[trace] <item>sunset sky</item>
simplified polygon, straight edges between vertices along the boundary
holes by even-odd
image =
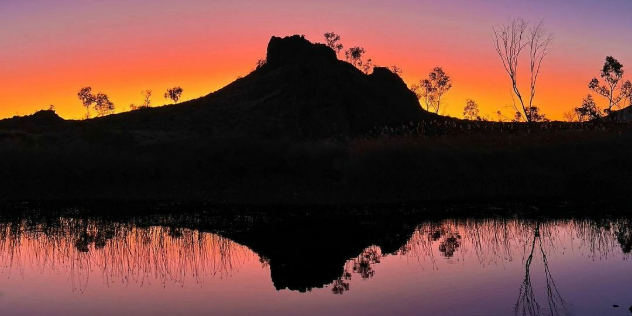
[[[54,104],[58,114],[67,119],[78,119],[86,112],[75,95],[82,86],[91,86],[94,91],[108,94],[119,112],[129,110],[130,103],[142,103],[141,90],[150,89],[154,91],[153,103],[158,106],[167,102],[162,96],[167,88],[178,85],[184,88],[183,100],[200,97],[216,90],[251,71],[257,59],[264,58],[269,37],[303,34],[312,42],[323,42],[323,32],[336,31],[346,46],[363,46],[376,64],[403,68],[403,79],[410,85],[423,77],[435,66],[441,66],[453,79],[454,88],[445,96],[448,115],[460,117],[467,98],[477,100],[483,114],[495,119],[498,109],[510,116],[511,99],[509,80],[492,46],[492,25],[508,21],[508,17],[519,17],[536,22],[544,18],[548,30],[555,35],[552,54],[545,59],[535,103],[552,119],[562,119],[562,113],[578,105],[589,91],[587,85],[591,78],[598,75],[606,55],[612,55],[625,65],[632,80],[632,1],[628,0],[413,0],[310,0],[212,0],[26,0],[18,1],[0,0],[0,118],[29,114]]]

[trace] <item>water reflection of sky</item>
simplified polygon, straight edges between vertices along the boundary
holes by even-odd
[[[494,220],[445,221],[420,224],[408,242],[393,254],[384,254],[379,246],[372,246],[346,263],[339,279],[321,289],[316,288],[305,294],[288,290],[276,291],[272,283],[268,262],[247,248],[219,235],[192,230],[158,227],[136,227],[130,224],[103,224],[87,221],[65,220],[52,228],[27,224],[2,224],[0,247],[1,276],[0,283],[0,309],[3,313],[31,315],[250,315],[508,315],[516,313],[530,315],[627,315],[632,299],[629,295],[632,270],[621,245],[629,229],[628,221],[607,222],[607,228],[590,221],[534,222]],[[525,267],[533,254],[527,276]],[[621,309],[613,309],[613,304],[622,305]]]

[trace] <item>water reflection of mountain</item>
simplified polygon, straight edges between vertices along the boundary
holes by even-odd
[[[383,253],[394,253],[412,236],[416,225],[416,221],[407,221],[405,217],[378,216],[365,221],[360,217],[326,217],[304,217],[279,220],[238,233],[228,233],[231,239],[247,246],[259,254],[268,258],[273,282],[276,288],[303,291],[324,286],[331,283],[345,273],[345,263],[351,258],[355,258],[371,246],[378,246]]]
[[[303,291],[330,285],[333,293],[341,294],[349,290],[350,278],[371,278],[376,274],[375,267],[385,256],[394,255],[409,257],[434,269],[438,260],[457,258],[472,253],[481,265],[499,264],[508,260],[525,261],[526,273],[516,310],[525,311],[539,306],[531,289],[529,269],[534,260],[544,260],[547,283],[555,285],[545,255],[555,251],[560,239],[572,238],[581,252],[588,256],[607,257],[618,251],[629,253],[632,244],[631,221],[624,219],[597,220],[585,219],[568,220],[548,219],[519,220],[512,218],[491,218],[459,220],[436,218],[429,220],[426,213],[398,212],[396,217],[392,212],[355,212],[353,216],[324,211],[310,216],[252,212],[218,213],[207,212],[191,214],[111,217],[70,214],[45,216],[34,213],[5,214],[0,220],[0,264],[17,267],[29,264],[43,271],[50,270],[69,274],[75,288],[84,289],[91,273],[99,270],[107,280],[142,283],[153,282],[184,284],[187,277],[201,283],[209,276],[227,277],[237,272],[245,260],[259,257],[263,266],[268,265],[275,288]],[[564,302],[558,292],[549,305]],[[557,293],[555,287],[549,293]]]

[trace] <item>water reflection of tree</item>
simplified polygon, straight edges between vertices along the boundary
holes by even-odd
[[[383,256],[380,247],[372,246],[365,249],[358,257],[346,263],[343,275],[332,283],[332,292],[335,294],[342,294],[350,289],[350,285],[349,281],[352,279],[353,275],[359,275],[364,280],[371,278],[375,275],[374,264],[379,264]]]
[[[27,220],[0,223],[0,263],[10,271],[16,270],[23,274],[27,266],[36,268],[40,273],[51,272],[55,274],[68,273],[73,290],[84,291],[92,274],[96,271],[100,272],[104,284],[119,282],[126,284],[133,283],[143,284],[157,282],[164,286],[173,283],[183,286],[187,280],[191,279],[198,283],[204,282],[205,277],[226,277],[232,275],[246,259],[257,256],[246,248],[218,235],[194,230],[159,226],[140,227],[133,224],[84,219],[62,218],[38,223]]]
[[[229,276],[248,258],[257,258],[248,249],[218,235],[173,226],[167,221],[161,226],[138,223],[118,223],[99,219],[58,218],[43,220],[23,220],[0,223],[0,263],[10,272],[24,273],[26,267],[34,267],[40,272],[67,273],[74,289],[83,290],[92,276],[99,272],[105,284],[116,282],[145,284],[149,282],[166,285],[173,283],[183,285],[192,280],[201,284],[207,276]],[[441,259],[475,258],[483,266],[492,264],[501,265],[522,257],[527,269],[521,292],[523,304],[528,312],[532,292],[530,268],[535,259],[543,258],[548,295],[558,307],[562,300],[548,268],[548,257],[553,253],[563,253],[567,244],[584,255],[597,260],[629,252],[632,244],[632,227],[629,220],[549,220],[539,221],[493,218],[482,219],[430,221],[419,224],[411,238],[395,254],[416,260],[423,266],[429,261],[433,269],[438,269]],[[385,255],[379,247],[371,246],[346,264],[343,273],[332,285],[332,292],[340,294],[349,290],[351,278],[369,279],[375,276],[375,267]],[[261,266],[266,267],[269,263],[268,258],[260,258]],[[534,229],[537,225],[538,235],[534,239]],[[446,260],[451,264],[456,260]]]
[[[476,220],[447,220],[440,222],[430,222],[420,224],[408,242],[400,248],[397,254],[415,259],[422,263],[430,260],[433,268],[437,268],[437,254],[444,258],[471,256],[478,260],[481,265],[500,264],[513,261],[518,257],[526,258],[530,250],[528,246],[533,236],[533,227],[539,222],[528,220],[504,219],[478,219]],[[624,254],[632,244],[632,226],[627,224],[628,220],[605,221],[583,220],[551,220],[540,222],[540,231],[543,235],[541,241],[544,249],[553,252],[562,253],[566,251],[565,247],[570,247],[593,259],[604,259],[615,255],[616,245],[620,245]],[[568,245],[563,244],[563,241],[569,241]]]
[[[448,258],[452,258],[460,246],[461,242],[461,235],[458,233],[454,233],[450,232],[449,234],[445,235],[443,239],[439,245],[439,250],[443,255],[444,257]]]
[[[617,228],[617,240],[620,245],[623,252],[628,254],[632,252],[632,224],[629,220],[625,220],[620,222]]]
[[[394,254],[416,260],[423,268],[429,262],[432,269],[439,269],[439,259],[474,257],[481,266],[494,265],[504,265],[520,257],[525,264],[525,278],[520,291],[520,297],[516,309],[526,315],[539,315],[541,309],[535,307],[535,295],[531,282],[531,266],[535,258],[541,258],[543,263],[549,309],[552,315],[558,315],[565,310],[564,303],[555,283],[549,268],[548,255],[552,253],[562,254],[567,251],[578,251],[585,256],[594,260],[604,259],[616,255],[616,249],[619,244],[623,253],[628,253],[632,247],[632,227],[627,220],[525,220],[501,218],[479,219],[431,221],[420,224],[406,244]],[[346,269],[343,276],[333,283],[332,288],[333,293],[341,294],[348,290],[351,277],[357,271],[362,271],[364,275],[370,277],[374,275],[371,264],[366,266],[372,269],[359,268],[354,271]],[[356,266],[363,267],[357,257],[353,261]]]
[[[363,253],[353,262],[353,272],[360,275],[364,279],[369,279],[375,275],[373,265],[379,263],[382,256],[380,249],[377,247],[370,247],[365,249]]]
[[[549,315],[555,316],[567,314],[565,303],[554,281],[549,268],[547,256],[542,241],[542,236],[540,230],[540,223],[537,223],[533,233],[533,237],[528,255],[525,262],[525,277],[519,291],[518,298],[514,308],[515,315],[531,316],[540,315],[542,309],[536,298],[531,279],[531,266],[533,262],[536,246],[538,247],[544,267],[547,292],[548,306]]]

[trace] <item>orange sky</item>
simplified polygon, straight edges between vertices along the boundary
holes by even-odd
[[[490,26],[506,21],[510,15],[532,20],[546,19],[547,28],[555,35],[554,50],[544,63],[535,103],[552,119],[561,119],[563,112],[579,105],[588,92],[587,85],[591,78],[598,75],[606,55],[612,55],[632,68],[632,50],[627,43],[632,42],[632,21],[624,12],[632,12],[632,2],[616,0],[597,6],[590,0],[569,1],[449,0],[439,2],[404,0],[394,3],[385,0],[307,1],[200,0],[166,1],[133,1],[114,0],[102,3],[73,0],[48,1],[32,0],[0,5],[0,57],[0,117],[29,114],[53,104],[62,118],[78,119],[86,112],[75,95],[82,86],[91,86],[94,91],[108,94],[119,112],[128,110],[130,104],[142,102],[141,90],[154,90],[153,102],[156,106],[167,102],[162,96],[167,88],[178,85],[184,88],[183,100],[204,96],[252,70],[257,59],[264,57],[269,37],[302,34],[312,41],[322,41],[324,31],[337,31],[346,46],[363,46],[376,64],[401,67],[405,81],[410,84],[425,76],[434,66],[441,66],[453,79],[454,88],[445,95],[446,114],[460,117],[467,98],[477,100],[482,113],[494,118],[498,109],[510,117],[511,95],[509,81],[492,46]]]

